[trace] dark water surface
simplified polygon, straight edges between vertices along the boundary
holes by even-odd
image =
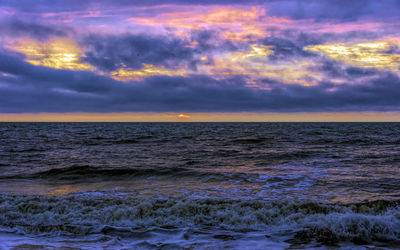
[[[310,247],[322,249],[332,247],[368,249],[374,247],[396,249],[400,244],[400,123],[0,123],[0,241],[1,248],[42,246],[46,247],[111,248],[200,248],[275,249]]]

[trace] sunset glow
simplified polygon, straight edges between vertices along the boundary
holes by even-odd
[[[400,242],[400,0],[250,0],[244,1],[166,0],[0,0],[0,249],[394,249]]]
[[[221,32],[223,37],[226,39],[236,41],[253,41],[266,36],[267,32],[266,30],[268,26],[274,23],[290,23],[291,21],[284,18],[268,17],[262,7],[240,8],[212,7],[212,10],[176,12],[159,14],[153,17],[141,18],[130,18],[129,20],[133,22],[150,26],[160,26],[169,27],[175,29],[183,35],[189,35],[185,32],[190,32],[190,30],[198,30],[217,29]]]
[[[219,3],[199,2],[195,4],[182,2],[136,3],[122,4],[119,0],[106,5],[103,1],[78,4],[35,5],[31,11],[14,2],[0,3],[1,40],[0,89],[1,99],[0,114],[39,113],[95,113],[144,112],[185,114],[190,113],[221,113],[228,112],[271,113],[358,112],[396,112],[400,110],[400,40],[396,9],[385,2],[355,6],[351,12],[345,7],[330,3],[291,1],[231,3]],[[377,11],[378,7],[385,10],[386,15]]]

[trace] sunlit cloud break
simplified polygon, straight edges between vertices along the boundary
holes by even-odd
[[[161,75],[168,76],[184,76],[186,71],[178,69],[176,70],[171,70],[167,69],[164,67],[157,67],[153,65],[145,64],[143,64],[143,68],[139,70],[128,70],[121,68],[116,71],[112,72],[111,71],[111,75],[114,79],[124,81],[128,81],[132,80],[137,81],[145,77]]]
[[[85,57],[80,48],[74,41],[67,39],[58,38],[50,41],[42,43],[31,40],[23,40],[16,46],[11,48],[26,55],[27,57],[26,61],[34,65],[43,66],[49,67],[57,69],[80,70],[92,70],[95,68],[87,63],[83,63],[81,58]]]
[[[363,68],[375,68],[381,70],[387,70],[395,72],[400,72],[400,38],[392,38],[383,40],[362,42],[360,43],[352,43],[348,44],[340,43],[317,45],[309,46],[304,49],[321,53],[332,59],[340,61],[347,64]]]

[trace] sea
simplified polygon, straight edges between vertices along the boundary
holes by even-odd
[[[400,123],[0,123],[0,249],[396,249],[400,249]]]

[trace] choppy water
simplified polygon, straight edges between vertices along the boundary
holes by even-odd
[[[110,248],[231,248],[244,249],[334,247],[367,249],[373,246],[396,249],[400,244],[400,123],[0,123],[0,248],[43,246],[47,247]]]

